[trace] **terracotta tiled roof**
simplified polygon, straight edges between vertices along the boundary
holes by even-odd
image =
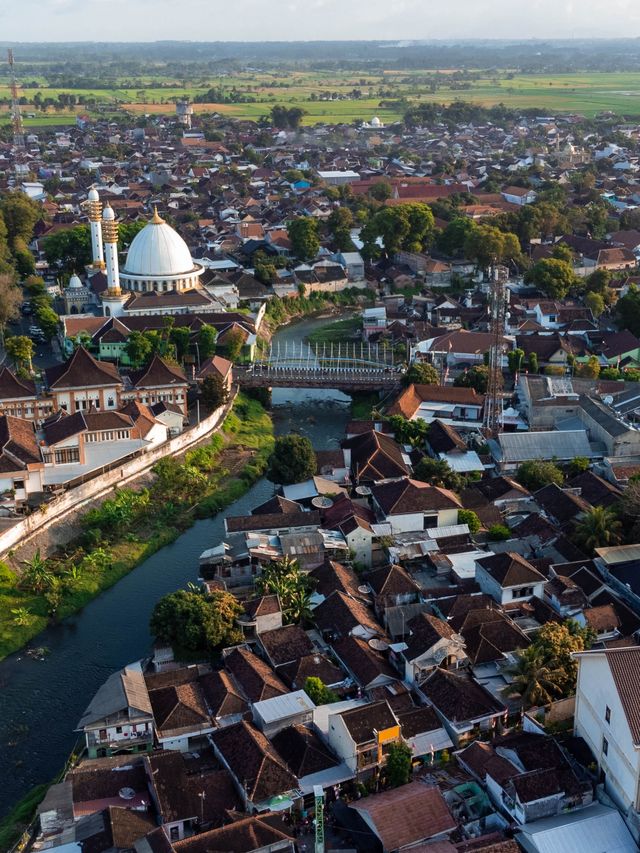
[[[145,368],[130,374],[130,380],[133,386],[139,388],[177,386],[186,386],[188,383],[184,372],[179,366],[170,364],[156,354]]]
[[[514,552],[505,552],[482,558],[476,562],[503,587],[540,583],[546,580],[543,575],[539,572],[524,558]]]
[[[80,346],[64,364],[56,365],[45,370],[48,387],[54,390],[68,388],[77,388],[121,385],[122,381],[116,366],[112,364],[96,360],[84,347]]]

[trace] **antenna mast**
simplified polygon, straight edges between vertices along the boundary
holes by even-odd
[[[13,143],[16,148],[21,149],[25,149],[25,139],[24,128],[18,96],[18,86],[15,72],[13,52],[9,47],[8,52],[8,61],[11,81],[10,85],[11,91],[11,109],[13,132]]]
[[[491,338],[489,353],[487,394],[486,393],[483,423],[485,433],[488,438],[495,438],[501,430],[503,417],[502,394],[503,384],[502,359],[504,348],[504,338],[506,315],[506,293],[505,283],[508,277],[508,271],[505,267],[499,266],[492,270],[493,274],[493,280],[490,292],[490,323],[489,327]]]

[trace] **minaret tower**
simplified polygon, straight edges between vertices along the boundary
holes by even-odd
[[[103,239],[101,227],[102,207],[97,190],[93,187],[89,190],[88,197],[87,206],[90,224],[92,251],[92,268],[105,270],[103,246]]]
[[[118,226],[113,209],[107,202],[102,214],[102,236],[104,241],[105,261],[107,280],[107,292],[102,298],[104,316],[117,316],[123,313],[123,306],[128,296],[122,294],[120,286],[118,255]]]

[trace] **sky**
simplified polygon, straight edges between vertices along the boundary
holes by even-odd
[[[524,3],[513,0],[344,0],[0,0],[0,37],[4,41],[146,41],[165,40],[228,41],[370,39],[392,39],[626,37],[640,35],[640,4],[635,0],[528,0]]]

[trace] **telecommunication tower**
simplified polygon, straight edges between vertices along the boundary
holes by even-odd
[[[507,295],[505,284],[508,277],[508,270],[500,266],[493,269],[493,279],[490,291],[489,300],[490,321],[489,328],[491,339],[489,351],[488,379],[483,420],[483,425],[486,436],[492,438],[497,436],[502,426],[502,394],[503,384],[502,361],[504,349],[504,338],[507,309],[506,299]]]
[[[24,127],[18,97],[18,87],[15,73],[13,51],[9,47],[8,52],[8,62],[10,70],[11,106],[11,110],[13,133],[13,143],[16,148],[21,149],[25,149],[25,140]]]

